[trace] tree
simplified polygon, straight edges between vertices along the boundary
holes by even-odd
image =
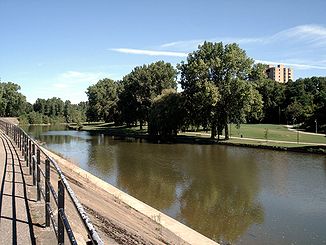
[[[18,91],[21,89],[20,86],[12,82],[4,83],[0,82],[0,116],[9,117],[16,117],[24,113],[26,106],[26,97]]]
[[[286,105],[288,105],[287,110],[287,118],[291,121],[296,118],[296,123],[300,123],[302,127],[310,131],[315,132],[317,122],[318,130],[319,132],[326,131],[326,120],[325,116],[326,106],[326,77],[310,77],[312,78],[298,79],[297,81],[288,83],[286,89]]]
[[[186,115],[185,104],[184,96],[183,98],[182,93],[178,93],[173,89],[166,89],[168,90],[163,90],[162,94],[156,97],[150,110],[149,116],[148,129],[150,136],[155,137],[159,136],[162,139],[167,139],[173,136],[176,136],[178,131],[184,126]]]
[[[134,68],[132,72],[125,76],[122,81],[123,88],[119,96],[119,108],[121,112],[123,121],[129,124],[139,122],[141,130],[144,122],[148,121],[148,114],[154,99],[154,98],[162,93],[163,89],[176,88],[176,71],[170,63],[166,63],[162,61],[158,61],[149,65],[145,65]]]
[[[87,89],[86,93],[88,97],[88,102],[87,117],[89,121],[98,121],[103,120],[107,122],[112,122],[117,109],[117,105],[118,97],[117,90],[118,86],[116,82],[110,79],[106,78],[105,79],[99,80],[96,84],[91,86]]]
[[[286,112],[288,120],[294,124],[294,123],[298,123],[303,121],[305,116],[305,112],[301,103],[295,100],[295,101],[291,103],[291,104],[287,106]]]
[[[263,117],[263,105],[264,105],[262,97],[258,90],[256,89],[254,85],[253,85],[251,86],[250,87],[250,93],[249,98],[251,98],[251,101],[249,102],[249,106],[247,106],[246,111],[246,122],[252,123],[256,123],[261,121]]]
[[[72,118],[72,105],[70,101],[68,100],[66,100],[64,106],[64,116],[67,123],[71,123],[73,121]]]
[[[261,79],[254,82],[254,87],[258,90],[262,97],[263,102],[263,123],[279,123],[284,122],[285,117],[282,117],[283,113],[286,108],[285,101],[285,90],[286,86],[273,80],[267,79]]]
[[[44,114],[46,113],[45,109],[47,102],[45,99],[42,99],[38,98],[33,105],[33,108],[35,112],[38,112]]]
[[[228,44],[224,46],[222,42],[218,43],[204,42],[204,44],[199,46],[199,49],[188,55],[187,63],[182,62],[178,67],[181,72],[181,78],[180,83],[188,100],[190,115],[194,118],[193,120],[199,122],[203,115],[198,113],[202,106],[196,98],[199,93],[201,98],[210,91],[211,101],[204,106],[205,115],[207,122],[211,128],[211,137],[214,138],[217,132],[225,128],[225,138],[228,139],[228,130],[227,123],[232,121],[238,123],[245,118],[243,114],[246,110],[244,109],[250,101],[249,96],[243,96],[243,94],[250,85],[241,80],[248,78],[253,60],[248,57],[245,52],[236,43]]]
[[[268,66],[268,65],[260,63],[255,63],[257,64],[254,64],[251,71],[249,75],[249,80],[254,81],[267,79],[267,75],[266,70]]]

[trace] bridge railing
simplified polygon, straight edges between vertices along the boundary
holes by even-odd
[[[104,244],[99,236],[81,204],[70,186],[64,174],[56,161],[47,154],[34,139],[31,138],[24,130],[17,126],[0,120],[0,126],[7,135],[14,141],[24,157],[27,167],[29,167],[29,174],[32,175],[33,181],[33,185],[36,186],[37,194],[37,201],[41,201],[42,197],[45,203],[45,226],[48,227],[52,226],[53,229],[57,238],[58,244],[64,244],[65,240],[65,235],[67,235],[71,244],[78,244],[74,234],[74,232],[70,224],[66,209],[70,208],[72,206],[67,207],[65,196],[68,196],[82,223],[89,240],[85,243],[89,244],[100,245]],[[57,174],[57,188],[54,187],[52,177],[51,172]],[[54,201],[50,202],[51,194]]]

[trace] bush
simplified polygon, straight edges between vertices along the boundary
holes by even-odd
[[[34,112],[30,112],[28,115],[28,118],[29,124],[42,124],[43,122],[43,117],[41,113],[36,112],[32,111]]]
[[[19,119],[19,124],[24,125],[30,124],[29,123],[28,115],[27,114],[23,114],[19,116],[18,121]]]

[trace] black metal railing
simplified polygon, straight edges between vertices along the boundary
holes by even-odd
[[[58,244],[64,244],[65,236],[65,231],[71,244],[77,244],[77,242],[72,229],[70,225],[68,217],[65,211],[65,193],[66,191],[79,217],[83,224],[88,236],[87,244],[101,245],[104,244],[95,229],[82,206],[70,186],[65,176],[56,161],[45,152],[36,141],[31,138],[24,130],[17,126],[2,120],[0,120],[0,126],[5,133],[14,141],[21,152],[24,159],[29,170],[29,174],[32,175],[33,185],[36,186],[37,194],[37,201],[41,201],[42,196],[45,203],[45,226],[48,227],[52,226],[57,238]],[[57,175],[57,193],[51,182],[51,167]],[[54,201],[54,208],[50,201],[51,194]],[[55,210],[57,210],[57,221],[55,218]]]

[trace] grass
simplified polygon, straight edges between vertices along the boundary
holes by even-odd
[[[326,144],[326,137],[319,135],[310,135],[302,133],[296,133],[298,132],[288,130],[285,126],[281,125],[267,124],[243,124],[238,128],[234,125],[231,126],[231,136],[237,137],[241,137],[241,134],[244,138],[248,138],[261,139],[266,140],[266,129],[267,131],[267,139],[270,140],[288,141],[297,142],[298,136],[299,134],[299,142],[316,143],[321,143]]]
[[[235,125],[231,125],[231,129],[229,132],[231,136],[230,140],[220,142],[223,143],[241,145],[268,147],[304,148],[307,147],[312,148],[316,148],[316,146],[312,146],[304,143],[309,143],[326,144],[326,137],[322,135],[311,135],[299,133],[299,145],[297,142],[298,132],[288,130],[288,128],[282,125],[266,124],[242,124],[239,129]],[[129,127],[125,126],[116,126],[112,123],[98,122],[99,123],[84,124],[81,130],[92,131],[100,131],[119,136],[138,137],[147,137],[147,126],[144,126],[141,131],[139,126],[133,126]],[[197,132],[190,132],[178,133],[177,142],[190,142],[213,143],[210,140],[210,132],[201,131]],[[266,135],[268,140],[272,140],[293,142],[295,143],[279,142],[274,142],[266,141]],[[249,140],[244,138],[258,139],[256,140]],[[242,134],[243,138],[240,138]]]

